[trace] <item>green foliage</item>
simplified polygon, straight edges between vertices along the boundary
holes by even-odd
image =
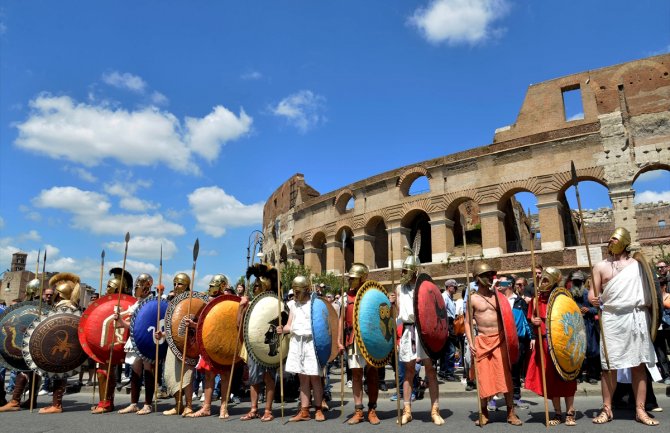
[[[238,279],[235,285],[236,288],[237,286],[237,285],[241,284],[246,287],[246,282],[245,275],[241,275]]]
[[[291,286],[291,283],[296,276],[301,275],[311,277],[311,282],[316,285],[322,283],[328,287],[327,292],[334,293],[339,293],[342,286],[342,277],[330,272],[323,272],[319,275],[312,275],[310,268],[303,265],[294,263],[289,261],[284,264],[281,268],[281,278],[282,292],[287,293]]]

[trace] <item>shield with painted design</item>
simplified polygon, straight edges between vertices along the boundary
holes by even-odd
[[[651,341],[655,341],[656,336],[663,316],[663,301],[658,280],[656,279],[649,263],[641,252],[637,252],[632,256],[639,263],[645,299],[645,304],[649,305],[650,318],[649,329]]]
[[[25,301],[11,306],[4,310],[0,316],[0,367],[4,367],[10,370],[26,371],[30,370],[23,357],[22,346],[23,348],[23,339],[27,329],[38,316],[39,305],[39,301]],[[51,310],[51,306],[42,304],[42,314],[46,314]]]
[[[127,320],[132,316],[128,309],[136,302],[136,298],[122,293],[119,304],[119,294],[111,294],[99,298],[89,305],[82,314],[79,324],[79,341],[84,351],[98,363],[107,364],[110,360],[110,348],[112,348],[111,365],[123,364],[125,360],[125,353],[124,346],[129,337],[129,330],[124,328],[115,328],[114,314],[118,308],[120,319]]]
[[[573,380],[579,375],[586,353],[587,344],[584,321],[580,308],[573,298],[571,293],[566,288],[558,287],[553,289],[548,301],[546,323],[548,349],[552,360],[560,376],[566,380]]]
[[[197,320],[201,312],[205,307],[209,299],[207,295],[203,293],[193,292],[184,292],[176,297],[169,303],[165,318],[167,343],[174,354],[181,362],[184,349],[186,342],[186,351],[185,362],[190,365],[196,366],[200,352],[197,341],[195,329],[188,330],[185,319]]]
[[[447,339],[449,335],[448,328],[448,320],[445,303],[440,290],[429,275],[423,273],[418,275],[414,291],[414,310],[415,320],[420,342],[428,355],[433,359],[441,359],[447,348]]]
[[[247,352],[259,365],[270,368],[275,368],[279,366],[280,347],[282,359],[286,359],[288,352],[289,334],[283,334],[280,342],[276,329],[279,322],[278,317],[278,304],[281,309],[281,322],[284,326],[288,319],[288,313],[285,309],[284,302],[280,303],[276,294],[271,292],[264,292],[253,299],[245,315],[244,326],[244,339]]]
[[[197,327],[197,340],[201,356],[215,368],[220,369],[233,363],[233,358],[239,362],[242,343],[238,339],[239,333],[237,325],[237,318],[241,297],[225,294],[212,299],[205,307],[200,314]]]
[[[515,318],[508,300],[501,292],[496,290],[496,295],[502,320],[503,326],[504,337],[510,365],[516,363],[519,357],[519,344]]]
[[[157,331],[164,332],[165,326],[165,316],[168,306],[168,301],[163,299],[158,299],[154,296],[142,300],[131,317],[130,326],[130,338],[133,349],[144,361],[155,362],[156,354],[156,345],[158,342],[159,355],[159,360],[165,357],[168,347],[165,337],[158,341],[155,338],[154,333]]]
[[[369,280],[362,285],[357,292],[354,304],[354,336],[361,353],[368,363],[376,367],[382,367],[388,362],[393,348],[395,333],[395,323],[391,313],[391,304],[386,291],[381,284],[375,281]]]
[[[338,346],[338,330],[339,326],[337,313],[331,303],[324,299],[313,294],[311,300],[311,321],[313,342],[317,359],[319,363],[320,367],[325,367],[328,362],[334,360],[339,351]]]
[[[59,378],[66,378],[78,374],[80,366],[88,359],[88,355],[83,349],[78,339],[81,312],[69,309],[51,310],[47,315],[40,318],[36,318],[26,331],[23,341],[23,357],[29,367],[44,377]]]

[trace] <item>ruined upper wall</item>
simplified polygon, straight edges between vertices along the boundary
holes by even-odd
[[[273,221],[279,216],[286,213],[292,208],[311,198],[319,196],[319,192],[305,183],[303,174],[297,173],[286,181],[269,197],[264,206],[263,217],[263,227],[264,229],[272,225]]]
[[[599,121],[599,116],[618,111],[626,111],[632,116],[643,114],[656,113],[670,110],[670,55],[667,54],[613,66],[579,73],[535,84],[529,86],[526,96],[516,121],[513,125],[499,129],[494,135],[494,143],[506,141],[550,131],[583,125]],[[563,98],[563,91],[581,90],[584,119],[566,122]]]

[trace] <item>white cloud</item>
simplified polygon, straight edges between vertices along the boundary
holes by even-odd
[[[35,230],[31,230],[26,233],[22,234],[18,237],[20,241],[40,241],[41,237],[39,233]]]
[[[185,122],[186,127],[189,132],[187,139],[192,150],[211,162],[217,158],[222,145],[229,141],[237,139],[245,135],[251,130],[252,119],[241,109],[239,117],[224,107],[219,105],[214,108],[213,112],[201,119],[186,117]]]
[[[219,237],[225,234],[227,227],[241,227],[257,225],[262,222],[263,209],[264,203],[261,202],[250,205],[245,205],[219,187],[214,186],[198,188],[189,195],[188,198],[191,210],[197,221],[198,227],[206,233],[215,237]]]
[[[118,235],[126,232],[135,233],[141,233],[146,236],[158,236],[181,235],[186,232],[181,225],[168,221],[160,214],[108,214],[111,205],[105,195],[68,186],[69,187],[53,187],[47,190],[42,190],[40,194],[32,200],[33,204],[38,207],[58,209],[72,214],[72,225],[76,228],[90,231],[96,234],[111,234]]]
[[[166,260],[172,258],[177,251],[177,248],[174,242],[163,237],[159,238],[155,237],[137,236],[131,236],[128,247],[128,252],[129,256],[154,260],[159,263],[161,247],[162,245],[163,259]],[[123,254],[125,247],[125,242],[108,242],[105,246],[112,250]]]
[[[584,114],[583,112],[579,112],[574,114],[566,120],[569,122],[569,121],[580,120],[584,119]]]
[[[125,269],[135,278],[142,273],[146,273],[151,274],[154,279],[155,284],[158,284],[158,271],[159,273],[158,261],[156,261],[156,264],[139,261],[136,260],[126,259],[126,264]],[[117,267],[121,268],[123,265],[123,255],[118,261],[110,261],[109,263],[105,262],[105,266],[109,268]],[[165,285],[165,280],[163,282]]]
[[[270,108],[274,115],[286,118],[287,122],[296,127],[300,132],[304,133],[320,123],[324,123],[326,119],[322,113],[325,105],[325,98],[308,90],[303,90],[288,96],[280,101],[276,106]]]
[[[177,171],[199,174],[200,170],[193,160],[193,154],[197,153],[210,161],[218,155],[221,147],[227,142],[244,136],[249,130],[253,120],[241,109],[239,118],[222,106],[216,106],[211,113],[201,119],[188,117],[182,124],[173,114],[151,107],[130,111],[102,103],[94,104],[80,103],[66,96],[53,96],[49,94],[42,94],[30,102],[31,113],[24,122],[15,124],[19,134],[14,144],[23,149],[42,154],[55,159],[63,159],[89,167],[98,165],[107,159],[115,159],[128,166],[145,166],[164,164]]]
[[[666,191],[654,191],[648,190],[635,194],[635,203],[655,203],[661,201],[670,202],[670,190]]]
[[[67,172],[75,175],[80,178],[80,179],[90,183],[95,183],[99,179],[89,171],[80,167],[75,167],[67,165],[63,167],[63,170]]]
[[[139,93],[143,93],[147,84],[141,77],[128,73],[121,73],[117,71],[103,74],[102,79],[103,82],[111,86]]]
[[[258,80],[262,78],[264,76],[258,71],[253,70],[245,73],[240,76],[244,80]]]
[[[151,101],[154,105],[161,106],[168,105],[169,101],[167,97],[161,93],[157,91],[154,91],[151,95]]]
[[[151,186],[151,181],[141,180],[135,181],[127,181],[123,182],[117,181],[116,182],[104,185],[105,192],[109,194],[121,197],[119,204],[120,207],[126,210],[137,212],[158,209],[158,205],[149,201],[143,200],[134,196],[139,188],[146,188]]]
[[[502,33],[503,29],[493,27],[493,23],[506,15],[510,8],[507,0],[434,0],[426,7],[418,8],[408,20],[409,24],[417,28],[423,37],[432,43],[446,42],[450,45],[465,44],[477,44]]]

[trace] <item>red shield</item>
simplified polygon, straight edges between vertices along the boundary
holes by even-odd
[[[496,291],[497,298],[502,319],[504,336],[510,365],[516,363],[519,357],[519,345],[517,331],[514,316],[508,300],[501,292]]]
[[[420,274],[417,278],[414,294],[414,307],[415,321],[420,341],[427,354],[433,359],[440,359],[447,347],[446,343],[448,336],[448,319],[444,300],[440,291],[428,274]]]
[[[129,336],[129,330],[124,328],[115,328],[114,314],[119,300],[119,294],[112,294],[101,297],[88,306],[82,315],[79,325],[78,335],[81,346],[88,355],[98,363],[107,364],[110,358],[110,349],[113,345],[111,365],[124,363],[125,357],[124,346]],[[121,294],[119,310],[121,319],[129,320],[131,315],[128,310],[138,299],[125,294]]]

